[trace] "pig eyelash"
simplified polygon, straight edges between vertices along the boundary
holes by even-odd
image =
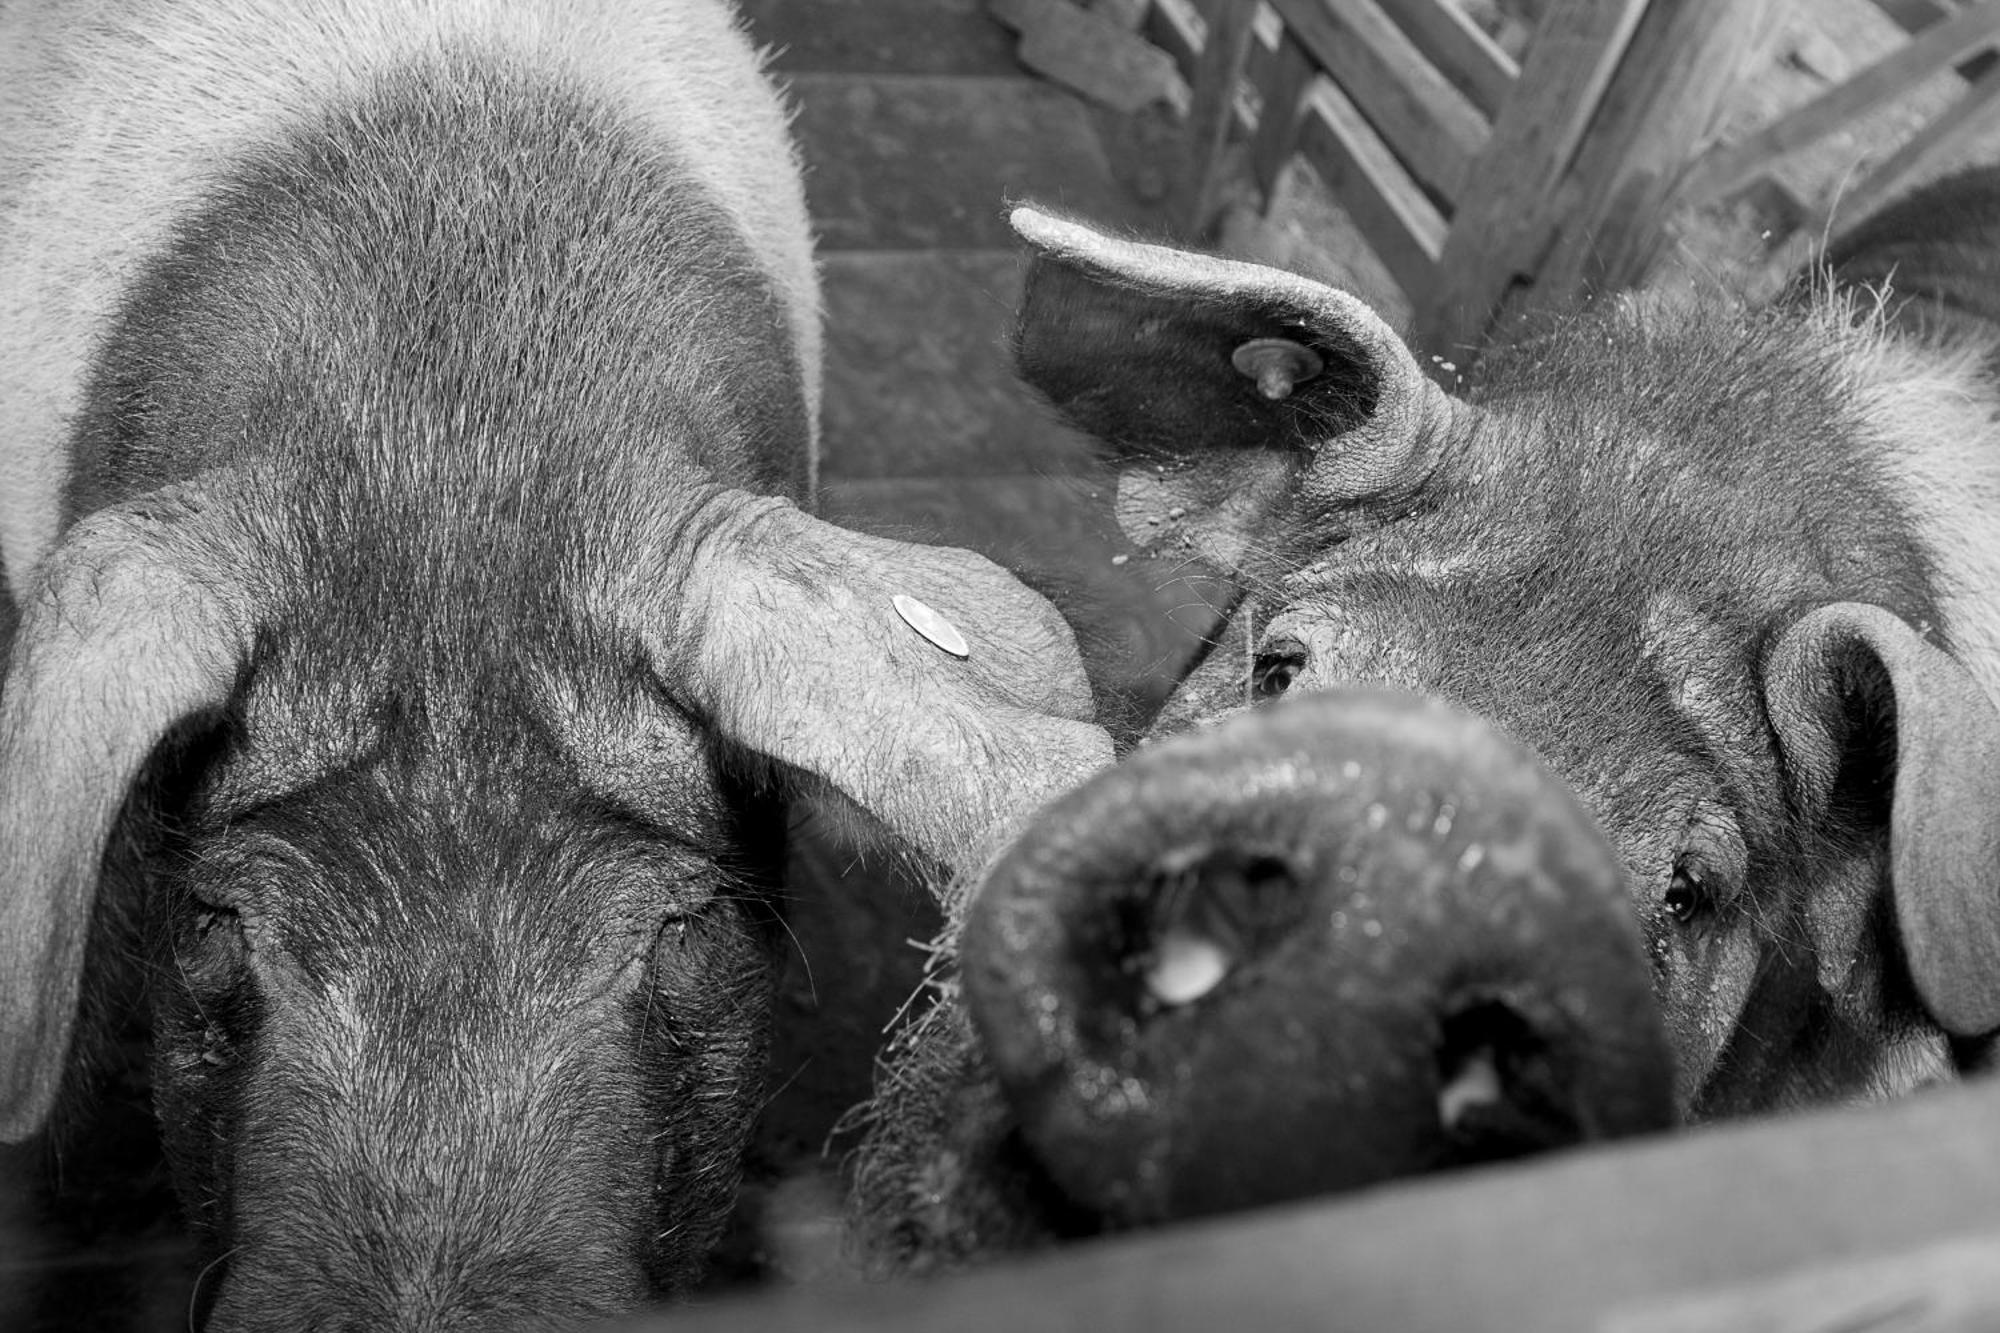
[[[810,961],[802,942],[783,913],[778,913],[776,919],[790,941],[804,971],[809,993],[815,1008],[819,1001],[815,980],[813,976]]]
[[[198,1308],[202,1286],[211,1274],[228,1263],[240,1250],[242,1246],[231,1246],[219,1254],[200,1270],[195,1279],[188,1300],[188,1328],[192,1329],[196,1327],[196,1312]],[[219,1199],[215,1201],[219,1205]]]

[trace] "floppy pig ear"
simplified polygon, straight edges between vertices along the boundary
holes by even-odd
[[[144,761],[169,727],[191,714],[227,701],[246,651],[248,629],[217,573],[223,564],[199,538],[212,520],[193,491],[174,488],[79,522],[45,563],[26,597],[0,700],[0,1140],[16,1141],[35,1132],[47,1116],[61,1079],[105,840]]]
[[[655,668],[667,690],[736,744],[820,777],[928,854],[955,868],[971,866],[1019,818],[1111,759],[1110,738],[1093,723],[1090,691],[1071,632],[1050,604],[1002,569],[972,552],[899,542],[844,530],[779,501],[740,498],[740,508],[700,543],[688,573],[675,641],[655,644]]]
[[[1835,604],[1815,609],[1787,628],[1766,661],[1766,699],[1789,766],[1807,804],[1823,807],[1841,777],[1866,682],[1886,677],[1893,694],[1895,773],[1890,820],[1892,883],[1896,914],[1910,972],[1935,1021],[1961,1037],[2000,1028],[2000,802],[2000,714],[1964,667],[1887,610],[1866,604]]]
[[[1033,253],[1015,333],[1017,368],[1070,422],[1108,444],[1121,468],[1120,520],[1133,540],[1144,547],[1171,536],[1185,537],[1213,562],[1232,571],[1261,516],[1295,489],[1306,503],[1329,507],[1392,501],[1416,492],[1435,466],[1449,418],[1448,398],[1422,372],[1401,339],[1360,299],[1280,269],[1119,239],[1023,206],[1010,219]]]

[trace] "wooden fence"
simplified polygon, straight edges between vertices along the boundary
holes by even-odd
[[[1463,358],[1512,304],[1564,301],[1585,290],[1629,284],[1652,260],[1661,206],[1713,122],[1748,53],[1760,50],[1780,0],[1551,0],[1519,64],[1446,0],[1154,0],[1146,34],[1174,55],[1194,88],[1184,220],[1197,233],[1208,225],[1224,187],[1232,127],[1247,123],[1249,175],[1266,196],[1295,154],[1312,164],[1412,303],[1413,341],[1430,352]]]
[[[1639,281],[1656,256],[1669,203],[1718,197],[1742,186],[1776,160],[1955,63],[1974,80],[1968,94],[1844,196],[1842,217],[1860,217],[1936,157],[2000,122],[2000,68],[1963,62],[2000,39],[2000,0],[1877,0],[1915,35],[1908,45],[1738,144],[1713,143],[1722,103],[1755,58],[1764,57],[1788,0],[1549,0],[1518,64],[1448,0],[1150,0],[1144,31],[1173,56],[1194,89],[1182,207],[1187,230],[1205,233],[1239,162],[1267,201],[1285,165],[1300,156],[1314,167],[1412,304],[1411,340],[1424,350],[1462,362],[1511,310],[1558,304]]]
[[[1784,1117],[1578,1152],[1075,1248],[965,1277],[897,1288],[825,1288],[687,1312],[631,1327],[691,1333],[949,1330],[953,1333],[1076,1330],[1080,1333],[1196,1333],[1211,1330],[1505,1333],[1987,1333],[2000,1327],[2000,1083],[1992,1080],[1918,1094],[1897,1103]]]

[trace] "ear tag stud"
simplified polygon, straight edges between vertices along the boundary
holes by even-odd
[[[947,653],[962,659],[969,658],[969,648],[963,636],[945,617],[921,601],[903,594],[897,594],[892,597],[892,604],[901,618],[920,635],[935,646]]]
[[[1300,343],[1285,338],[1259,338],[1241,344],[1232,352],[1231,363],[1239,373],[1255,381],[1259,391],[1267,400],[1276,401],[1289,397],[1298,384],[1318,376],[1323,369],[1323,360],[1316,352]]]

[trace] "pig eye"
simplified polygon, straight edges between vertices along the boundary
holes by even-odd
[[[1690,858],[1684,856],[1676,859],[1671,881],[1664,897],[1664,905],[1680,926],[1690,926],[1708,915],[1714,908],[1714,897],[1707,872]]]
[[[178,950],[180,966],[191,983],[208,986],[228,985],[243,960],[245,944],[241,918],[236,911],[191,898],[187,904]]]
[[[1307,656],[1303,645],[1291,640],[1282,640],[1268,647],[1258,655],[1253,664],[1250,685],[1251,694],[1258,699],[1277,698],[1287,692],[1306,665]]]

